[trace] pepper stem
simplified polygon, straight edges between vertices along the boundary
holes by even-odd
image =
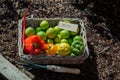
[[[53,46],[48,46],[48,49],[51,49],[52,47]]]
[[[34,42],[34,48],[37,48],[38,47],[38,43],[36,42]]]

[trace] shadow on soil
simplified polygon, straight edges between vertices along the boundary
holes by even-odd
[[[7,80],[9,79],[5,78],[0,72],[0,80]]]
[[[95,55],[93,47],[88,43],[90,51],[90,55],[89,58],[86,59],[82,64],[78,65],[59,65],[61,66],[75,68],[79,68],[81,71],[82,72],[78,75],[71,74],[59,73],[49,71],[40,69],[33,69],[29,72],[32,72],[35,76],[35,80],[41,80],[39,79],[44,80],[63,80],[61,79],[68,80],[89,80],[87,79],[92,80],[98,80],[98,74],[96,60],[96,55]]]
[[[105,0],[75,0],[76,2],[71,5],[75,6],[75,8],[82,10],[89,9],[88,12],[91,11],[90,14],[92,13],[96,14],[96,16],[90,15],[88,14],[87,16],[89,20],[93,23],[93,25],[96,30],[97,28],[98,34],[99,32],[102,36],[107,38],[108,39],[114,38],[112,39],[119,41],[120,41],[120,35],[119,37],[120,31],[120,26],[119,19],[120,21],[120,17],[119,13],[120,15],[120,10],[119,10],[120,8],[119,3],[120,5],[120,1],[118,0],[108,1],[110,0],[103,1]],[[105,26],[103,27],[103,25],[102,26],[101,23],[105,23],[107,25]],[[104,30],[106,29],[104,27],[105,27],[109,29],[111,31]],[[101,25],[96,26],[94,26],[95,25],[96,25],[99,24]],[[83,1],[82,3],[80,2]],[[90,7],[91,6],[93,7]]]

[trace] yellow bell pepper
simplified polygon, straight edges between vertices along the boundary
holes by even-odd
[[[44,47],[45,50],[47,55],[56,55],[58,47],[56,45],[49,43],[50,44],[45,44]]]

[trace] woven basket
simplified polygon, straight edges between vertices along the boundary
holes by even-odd
[[[49,23],[53,25],[59,24],[57,23],[61,20],[66,20],[66,19],[71,21],[73,23],[80,25],[81,29],[80,31],[80,35],[82,36],[85,47],[84,52],[82,55],[73,57],[71,56],[63,56],[65,57],[61,56],[49,56],[42,54],[35,56],[27,55],[23,53],[22,37],[22,23],[23,19],[19,20],[18,27],[18,42],[19,54],[20,58],[26,60],[26,59],[38,64],[81,64],[89,55],[88,45],[87,45],[86,30],[84,25],[84,21],[83,23],[82,19],[74,18],[76,19],[72,18],[27,18],[27,23],[26,21],[27,26],[29,26],[38,27],[40,22],[43,20],[48,20]]]

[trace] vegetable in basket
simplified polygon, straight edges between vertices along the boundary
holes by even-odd
[[[71,52],[70,45],[67,43],[61,43],[59,44],[58,45],[58,54],[62,56],[66,56],[67,55]]]
[[[55,37],[57,33],[54,28],[51,27],[47,29],[46,33],[47,37],[51,39],[55,38]]]
[[[46,45],[45,43],[44,48],[46,52],[46,54],[51,55],[56,55],[58,48],[56,45],[49,43],[47,44]]]
[[[39,32],[35,34],[41,37],[41,39],[46,40],[47,38],[48,37],[44,34],[47,34],[43,31],[39,31]]]
[[[25,31],[25,36],[28,37],[34,35],[35,35],[35,29],[32,27],[27,27]]]
[[[79,35],[80,36],[76,35],[78,36],[74,36],[73,41],[78,41],[76,40],[80,41],[83,41],[81,36]]]
[[[85,47],[84,46],[83,42],[81,41],[80,41],[76,40],[78,41],[73,41],[72,45],[71,43],[71,48],[72,56],[73,54],[77,56],[78,55],[82,55],[83,52]]]
[[[40,28],[43,30],[46,30],[49,26],[49,24],[47,20],[43,20],[40,24]]]
[[[44,50],[44,46],[43,46],[45,43],[39,36],[35,35],[28,37],[25,39],[24,52],[27,54],[36,55],[40,54],[40,51],[43,50]]]

